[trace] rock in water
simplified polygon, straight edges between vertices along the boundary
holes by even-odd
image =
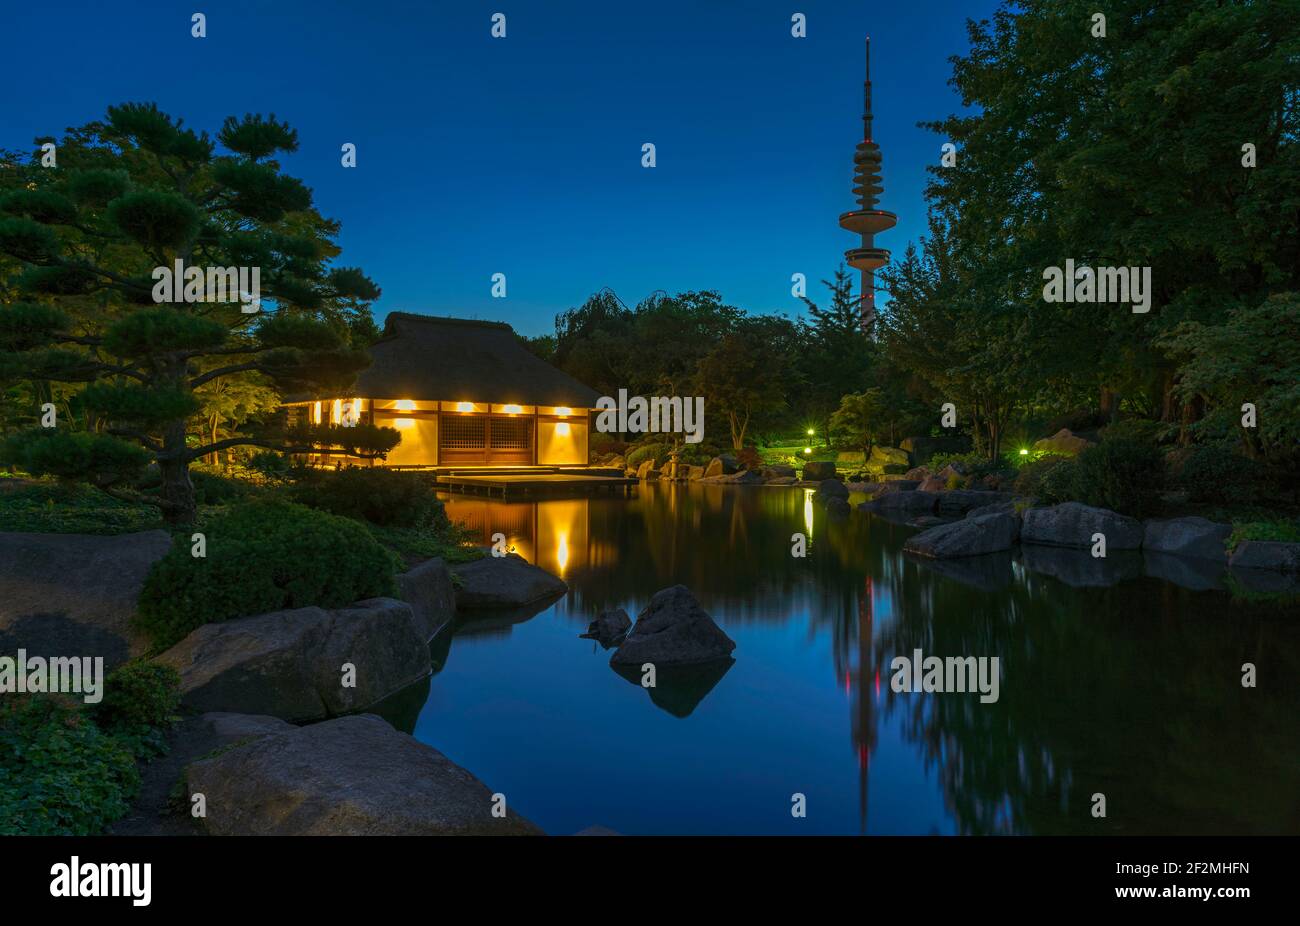
[[[595,621],[591,622],[586,633],[580,636],[597,640],[601,645],[607,648],[617,644],[626,636],[627,632],[632,626],[632,622],[624,609],[619,609],[602,612]]]
[[[977,555],[1009,550],[1019,537],[1020,521],[1013,514],[993,513],[973,517],[928,529],[908,539],[903,547],[905,551],[933,558],[947,558]]]
[[[824,501],[834,497],[845,498],[849,495],[849,491],[843,482],[838,479],[828,479],[822,481],[817,488],[816,493],[820,500]]]
[[[505,818],[493,817],[493,794],[482,782],[437,751],[394,729],[375,715],[354,715],[269,735],[189,765],[186,778],[190,792],[205,794],[208,812],[202,823],[213,835],[518,835],[541,834],[537,827],[508,807]]]
[[[1166,520],[1151,519],[1145,523],[1143,548],[1154,553],[1164,553],[1207,560],[1222,564],[1227,562],[1226,542],[1233,529],[1230,525],[1216,523],[1200,517],[1185,517]]]
[[[456,604],[454,587],[450,572],[443,560],[431,559],[396,577],[400,598],[411,606],[417,629],[429,640],[454,617]]]
[[[459,609],[511,608],[526,605],[563,594],[568,588],[566,583],[542,569],[529,563],[517,554],[509,554],[504,557],[487,556],[479,560],[454,566],[451,571],[461,579],[461,586],[456,592],[456,604]]]
[[[657,666],[692,665],[728,658],[736,645],[700,606],[689,590],[682,584],[657,592],[646,609],[640,613],[635,624],[610,660],[611,665],[641,665],[649,662]]]
[[[836,478],[836,464],[832,462],[823,462],[812,461],[804,463],[802,474],[802,478],[807,481],[823,481],[827,479]]]
[[[1091,507],[1075,502],[1067,502],[1052,507],[1028,509],[1024,514],[1021,535],[1021,543],[1033,543],[1061,547],[1088,548],[1092,546],[1094,533],[1105,534],[1107,550],[1131,550],[1140,548],[1143,541],[1143,526],[1141,522],[1106,509]]]

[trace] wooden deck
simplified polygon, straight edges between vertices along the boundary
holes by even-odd
[[[454,492],[512,498],[567,494],[630,493],[638,481],[608,469],[554,469],[534,468],[509,471],[489,471],[468,468],[437,473],[436,486]]]

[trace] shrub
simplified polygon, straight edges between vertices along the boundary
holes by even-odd
[[[1160,503],[1159,494],[1164,484],[1164,463],[1162,455],[1154,446],[1129,438],[1119,438],[1086,448],[1076,458],[1073,479],[1076,500],[1089,505],[1106,508],[1132,517],[1143,517],[1155,512]]]
[[[404,527],[445,526],[446,518],[442,504],[436,497],[431,487],[419,475],[380,468],[349,467],[338,471],[318,471],[291,489],[290,498],[300,504],[335,514],[384,526]]]
[[[1245,541],[1267,541],[1300,542],[1300,520],[1274,520],[1270,521],[1243,522],[1234,524],[1234,529],[1226,543],[1227,549],[1232,550]]]
[[[115,669],[105,678],[103,700],[91,708],[92,716],[100,728],[121,740],[138,756],[157,755],[165,751],[164,744],[166,731],[176,722],[181,700],[179,689],[180,681],[178,673],[172,668],[147,662],[132,662]]]
[[[1014,483],[1014,489],[1017,494],[1028,496],[1043,497],[1042,482],[1050,471],[1070,459],[1061,455],[1045,455],[1026,463],[1020,467]]]
[[[168,647],[202,624],[238,617],[312,605],[338,608],[360,599],[393,594],[396,560],[365,527],[353,520],[282,501],[268,500],[245,503],[205,523],[206,557],[193,557],[188,536],[179,535],[170,552],[155,564],[147,578],[138,603],[139,626],[160,647]]]
[[[224,505],[248,499],[251,490],[247,484],[239,480],[220,475],[191,466],[189,474],[195,490],[196,504]]]
[[[0,700],[0,835],[94,835],[125,814],[140,782],[135,760],[126,746],[100,730],[84,713],[60,699],[48,696]]]
[[[1076,458],[1067,458],[1058,460],[1038,477],[1037,498],[1048,504],[1057,504],[1078,499],[1077,479],[1078,471],[1078,463]]]
[[[652,469],[667,456],[667,447],[660,443],[649,443],[637,447],[626,454],[625,461],[629,468],[638,468],[643,461],[648,459],[652,461]]]
[[[49,483],[26,486],[0,493],[0,523],[4,530],[47,533],[76,533],[110,535],[158,528],[162,526],[159,510],[151,505],[131,503],[113,498],[90,486]]]
[[[1226,444],[1208,444],[1196,446],[1176,457],[1172,470],[1173,484],[1179,489],[1186,491],[1190,502],[1226,502],[1230,504],[1248,504],[1253,501],[1267,479],[1262,465],[1236,452]]]
[[[945,486],[948,491],[956,490],[962,487],[963,479],[964,478],[954,473],[948,477]]]
[[[1167,425],[1159,421],[1135,418],[1117,421],[1101,429],[1100,436],[1103,442],[1115,440],[1132,440],[1153,445],[1157,444],[1168,429]]]

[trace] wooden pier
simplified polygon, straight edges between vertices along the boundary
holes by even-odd
[[[439,471],[434,478],[437,487],[453,492],[517,499],[559,495],[630,494],[637,481],[622,474],[616,469],[545,467],[531,467],[512,470],[477,468],[461,468]]]

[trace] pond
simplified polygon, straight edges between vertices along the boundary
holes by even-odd
[[[1114,554],[1116,576],[1098,578],[1087,551],[988,556],[940,568],[903,556],[902,543],[915,529],[857,511],[836,519],[805,489],[648,483],[631,498],[587,498],[518,503],[451,497],[447,512],[486,540],[498,530],[521,555],[567,580],[569,594],[540,610],[460,621],[434,641],[434,676],[382,707],[390,720],[467,768],[548,833],[567,834],[598,824],[625,834],[1143,834],[1300,832],[1300,626],[1294,605],[1238,600],[1221,590],[1184,588]],[[656,590],[684,583],[736,644],[734,661],[649,690],[609,668],[609,651],[579,636],[602,609],[624,608],[634,619]],[[978,693],[894,692],[891,660],[919,649],[927,656],[999,657],[998,700],[983,704]],[[791,556],[793,533],[808,536],[807,557]],[[1242,663],[1256,666],[1256,687],[1242,687]],[[1094,794],[1105,795],[1105,817],[1093,817]],[[802,795],[806,816],[793,815],[795,795]]]

